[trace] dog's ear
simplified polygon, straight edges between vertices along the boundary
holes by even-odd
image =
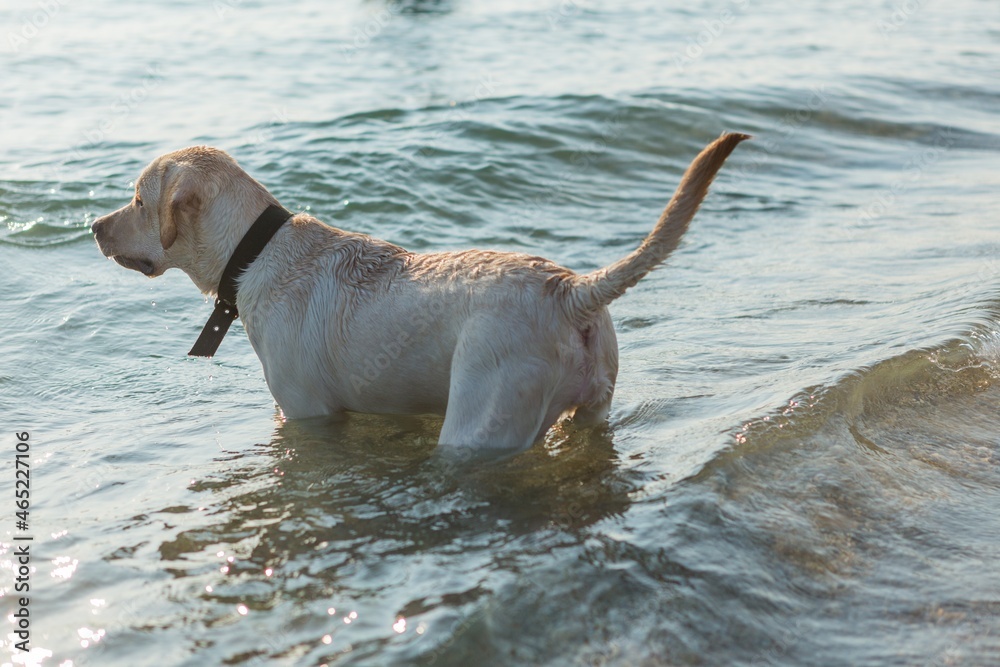
[[[165,250],[171,247],[177,238],[179,225],[192,225],[200,213],[203,204],[203,200],[198,181],[197,173],[189,169],[179,169],[175,177],[169,181],[165,194],[161,199],[160,232],[161,245]]]

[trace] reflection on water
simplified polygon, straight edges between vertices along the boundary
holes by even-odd
[[[28,663],[68,666],[264,664],[268,665],[997,665],[998,661],[998,411],[998,131],[1000,51],[985,0],[906,4],[906,12],[880,3],[731,3],[732,20],[723,21],[723,3],[360,0],[332,10],[330,3],[144,3],[140,9],[95,0],[66,4],[18,51],[5,54],[4,150],[0,156],[0,251],[5,267],[0,295],[0,406],[12,427],[32,429],[34,651]],[[419,250],[483,247],[536,253],[583,272],[605,265],[637,247],[692,155],[725,128],[757,135],[726,167],[674,256],[612,306],[621,349],[621,372],[607,429],[560,427],[530,451],[506,460],[464,459],[434,449],[440,419],[353,416],[344,422],[278,422],[258,362],[238,325],[212,361],[184,357],[211,308],[180,273],[149,281],[102,258],[90,239],[89,222],[127,202],[138,170],[157,154],[199,142],[227,148],[288,207]],[[0,15],[16,32],[36,12],[0,4]],[[139,104],[114,105],[150,77],[159,72]],[[0,572],[12,568],[10,528],[2,528]]]
[[[362,655],[384,647],[394,636],[407,639],[395,649],[418,655],[445,651],[440,642],[451,643],[455,614],[488,601],[498,583],[514,579],[554,549],[578,548],[586,542],[593,524],[626,513],[635,484],[620,473],[610,434],[602,429],[578,429],[568,424],[551,433],[544,445],[509,460],[486,462],[442,457],[433,446],[441,419],[352,415],[344,421],[304,420],[279,423],[269,444],[259,446],[251,456],[227,460],[229,470],[189,486],[209,519],[158,545],[162,568],[200,598],[210,628],[235,622],[232,613],[251,619],[260,612],[295,610],[292,618],[281,627],[282,641],[258,647],[261,656],[290,643],[312,655],[334,655],[346,650]],[[482,571],[473,585],[441,562],[462,553],[465,571]],[[372,611],[370,601],[392,592],[392,613]],[[535,598],[545,594],[545,584],[518,583],[536,587]],[[186,578],[195,578],[197,585],[185,586]]]

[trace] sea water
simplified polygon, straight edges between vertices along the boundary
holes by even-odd
[[[753,0],[661,2],[426,0],[274,3],[236,0],[129,3],[52,0],[3,4],[0,181],[0,387],[5,479],[0,495],[4,665],[994,665],[1000,662],[1000,337],[1000,10],[992,0],[783,3]],[[151,280],[102,258],[88,228],[95,218],[127,203],[141,168],[159,154],[196,143],[224,147],[290,209],[421,252],[476,247],[536,253],[580,272],[600,268],[629,252],[647,235],[690,159],[724,129],[756,135],[733,154],[676,253],[611,307],[622,353],[616,396],[606,428],[557,427],[528,452],[498,462],[456,467],[434,455],[440,418],[353,416],[343,423],[281,420],[239,322],[210,361],[185,356],[213,306],[180,271]],[[30,655],[16,650],[18,549],[30,535]],[[15,524],[15,450],[20,432],[30,433],[30,513],[27,531]]]

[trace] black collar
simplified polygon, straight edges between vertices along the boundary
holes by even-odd
[[[271,204],[256,220],[238,244],[223,272],[217,293],[215,309],[188,355],[210,357],[214,355],[233,321],[238,317],[236,280],[251,264],[278,230],[293,214],[282,207]]]

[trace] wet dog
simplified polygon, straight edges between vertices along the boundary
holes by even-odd
[[[527,448],[559,419],[572,416],[579,422],[601,422],[608,416],[618,369],[617,341],[607,306],[674,251],[727,156],[748,135],[729,133],[710,144],[693,161],[655,227],[638,249],[608,267],[581,275],[535,255],[477,250],[418,254],[384,241],[330,227],[303,213],[281,223],[235,280],[235,304],[274,398],[287,418],[333,415],[349,411],[390,414],[443,413],[439,444],[515,451]],[[146,167],[136,182],[135,196],[128,205],[95,221],[92,227],[101,253],[124,266],[154,278],[170,268],[181,268],[204,294],[216,295],[232,255],[263,212],[279,205],[275,198],[222,150],[194,146],[164,155]]]

